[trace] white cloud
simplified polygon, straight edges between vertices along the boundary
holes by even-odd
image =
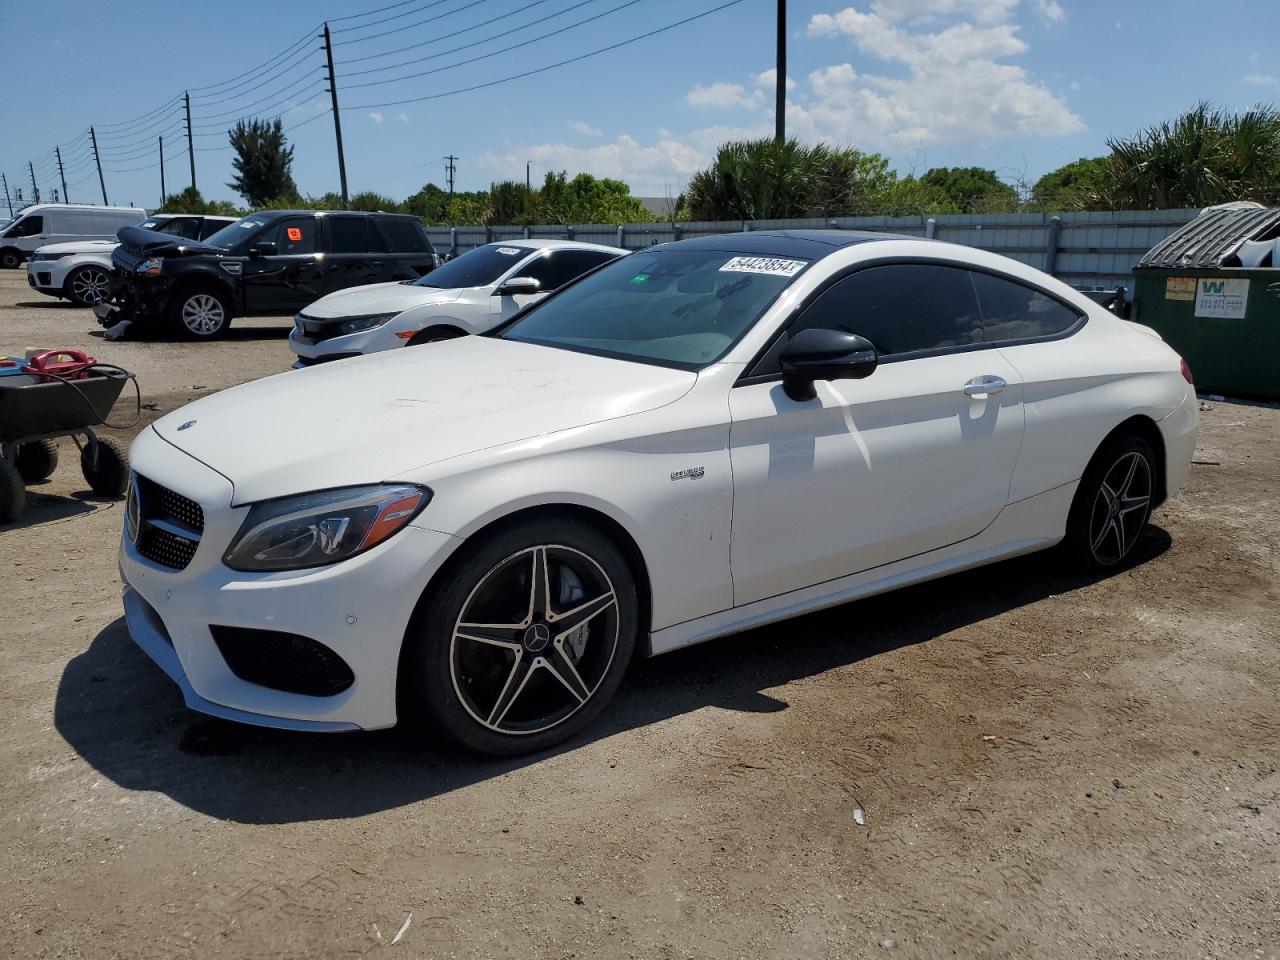
[[[943,16],[968,16],[981,23],[995,23],[1005,20],[1017,5],[1020,0],[875,0],[871,6],[874,13],[884,19],[896,22],[929,22]]]
[[[755,75],[753,79],[755,85],[759,88],[771,93],[775,91],[777,73],[776,68],[770,68]],[[788,76],[786,82],[786,87],[788,91],[794,90],[797,85],[794,77]]]
[[[603,136],[603,131],[599,129],[595,128],[580,120],[574,120],[569,123],[570,128],[581,135],[594,138]]]
[[[1035,0],[1035,5],[1040,14],[1052,23],[1061,23],[1065,21],[1066,15],[1064,10],[1057,0]]]
[[[407,114],[403,112],[397,113],[397,118],[401,123],[406,125],[410,122]]]
[[[371,111],[368,115],[373,122],[377,124],[383,124],[385,117],[381,112],[375,111]]]
[[[736,107],[749,108],[761,106],[765,98],[759,89],[748,92],[746,88],[737,83],[717,82],[706,86],[699,84],[686,94],[685,99],[689,105],[701,108],[717,108],[721,109]]]
[[[1280,87],[1280,79],[1275,76],[1267,74],[1249,74],[1242,77],[1245,83],[1253,86],[1268,87]]]

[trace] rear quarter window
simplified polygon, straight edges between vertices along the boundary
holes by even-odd
[[[1016,282],[988,274],[974,272],[972,276],[982,311],[984,339],[989,342],[1006,342],[1057,336],[1067,332],[1080,321],[1082,313],[1039,291]]]
[[[408,220],[388,218],[375,218],[376,227],[385,239],[389,252],[396,253],[431,253],[430,247],[421,228]]]

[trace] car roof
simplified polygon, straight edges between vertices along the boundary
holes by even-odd
[[[512,247],[531,250],[540,249],[570,248],[616,252],[623,249],[618,247],[582,240],[573,240],[542,238],[518,238],[509,240],[495,240],[486,245]]]
[[[687,239],[653,248],[678,247],[683,250],[709,250],[760,256],[792,256],[815,260],[820,259],[849,246],[879,241],[916,240],[921,239],[908,235],[852,230],[812,230],[771,230],[742,232]]]
[[[285,216],[360,216],[364,217],[375,216],[393,218],[407,219],[420,222],[418,218],[411,214],[403,214],[380,211],[334,210],[304,210],[268,210],[256,211],[245,216],[259,216],[273,219]]]

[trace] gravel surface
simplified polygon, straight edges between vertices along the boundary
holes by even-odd
[[[1201,447],[1186,492],[1161,510],[1130,567],[1102,581],[1073,576],[1052,554],[1028,557],[639,663],[591,735],[549,755],[499,764],[454,756],[403,731],[333,736],[287,734],[226,725],[186,711],[174,686],[131,643],[122,624],[115,553],[123,505],[87,495],[68,441],[53,479],[33,487],[25,520],[0,527],[0,956],[353,958],[396,949],[411,957],[630,958],[830,957],[1273,958],[1280,956],[1279,593],[1280,409],[1216,401],[1202,415]],[[91,315],[27,291],[24,272],[0,272],[0,354],[37,346],[78,347],[137,372],[151,418],[196,396],[288,368],[287,319],[236,322],[233,339],[216,344],[104,343]]]

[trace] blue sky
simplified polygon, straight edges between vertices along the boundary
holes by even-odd
[[[100,132],[110,202],[153,206],[159,199],[155,136],[165,132],[169,192],[190,181],[175,96],[192,89],[198,185],[207,197],[232,198],[225,129],[241,111],[281,111],[296,146],[294,177],[305,193],[337,189],[336,151],[323,87],[320,42],[305,42],[265,71],[250,72],[288,49],[328,16],[332,21],[350,189],[404,196],[430,180],[443,184],[443,155],[456,154],[458,189],[483,188],[496,178],[522,178],[530,158],[536,180],[549,168],[620,177],[639,195],[675,195],[725,138],[772,133],[774,0],[747,0],[695,22],[584,61],[471,92],[396,105],[522,73],[633,37],[719,5],[723,0],[416,0],[365,17],[394,0],[119,4],[73,0],[0,0],[0,76],[0,170],[29,197],[31,159],[44,197],[57,185],[53,146],[63,146],[70,200],[101,200],[85,134],[91,122]],[[981,165],[1029,181],[1069,160],[1105,151],[1105,140],[1175,114],[1203,97],[1231,109],[1280,100],[1280,2],[1268,0],[907,0],[790,0],[788,131],[804,138],[883,152],[902,173],[940,165]],[[459,63],[525,41],[535,42],[467,64]],[[543,40],[543,35],[591,17],[599,18]],[[357,88],[433,68],[430,75]],[[432,58],[397,69],[381,69],[421,57]]]

